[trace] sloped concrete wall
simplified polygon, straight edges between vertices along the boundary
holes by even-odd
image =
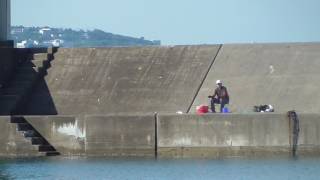
[[[137,114],[142,113],[187,111],[204,77],[215,57],[220,46],[215,45],[211,46],[183,46],[161,47],[100,48],[66,49],[60,48],[54,56],[55,57],[45,79],[51,96],[45,95],[49,92],[42,92],[43,87],[39,84],[30,100],[25,114],[31,115],[56,114],[49,109],[45,113],[42,107],[49,100],[45,97],[52,97],[57,111],[59,115],[90,114],[109,114],[122,113]]]
[[[318,113],[320,105],[320,95],[319,91],[320,87],[320,60],[320,43],[296,43],[284,44],[250,44],[224,45],[216,58],[215,62],[197,96],[192,109],[194,113],[196,106],[203,103],[207,104],[208,100],[207,96],[213,93],[216,86],[215,81],[220,78],[229,90],[230,98],[230,109],[234,112],[246,113],[251,112],[254,105],[266,104],[270,104],[274,105],[276,112],[286,112],[293,109],[299,112],[314,113]]]
[[[10,117],[6,117],[2,116],[1,118],[0,116],[0,145],[1,143],[0,150],[0,156],[2,157],[6,157],[27,156],[41,156],[41,155],[38,151],[38,147],[36,146],[31,145],[31,141],[28,139],[24,137],[22,133],[17,131],[17,127],[16,124],[14,124],[10,123]]]

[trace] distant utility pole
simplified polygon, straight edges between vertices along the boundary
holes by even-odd
[[[10,37],[11,18],[10,0],[0,0],[0,41],[8,41]]]

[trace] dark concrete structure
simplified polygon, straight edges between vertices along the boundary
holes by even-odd
[[[13,74],[15,68],[17,64],[16,60],[14,57],[14,49],[12,48],[0,48],[0,88],[2,87],[9,81]]]
[[[1,0],[0,3],[0,48],[3,47],[13,47],[13,41],[9,41],[10,37],[11,17],[11,9],[10,4],[11,4],[10,0]]]

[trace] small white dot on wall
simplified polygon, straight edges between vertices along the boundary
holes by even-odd
[[[275,70],[273,65],[271,65],[269,66],[270,72],[270,74],[273,74]]]

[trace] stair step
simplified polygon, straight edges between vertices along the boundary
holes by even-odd
[[[47,144],[47,142],[44,138],[40,137],[32,137],[31,139],[32,145],[43,145]]]
[[[21,73],[16,73],[13,79],[11,80],[14,81],[32,81],[37,80],[35,79],[39,76],[37,74],[33,74]]]
[[[20,88],[27,89],[31,87],[32,87],[32,86],[34,82],[32,81],[12,81],[9,86],[11,88]]]
[[[18,123],[17,126],[17,130],[20,131],[24,131],[33,130],[33,127],[28,123]]]
[[[29,130],[24,132],[24,137],[32,137],[30,138],[37,137],[42,137],[39,133],[33,130]]]
[[[40,53],[47,53],[49,48],[31,48],[30,47],[29,52],[33,54]]]
[[[37,67],[17,67],[16,70],[17,73],[28,74],[37,74],[39,72],[39,68]]]
[[[1,95],[0,98],[0,115],[10,115],[12,111],[13,111],[16,106],[17,102],[20,98],[20,96],[12,95]]]
[[[51,152],[56,151],[54,147],[50,145],[40,145],[38,150],[40,151],[38,152]]]
[[[48,67],[49,65],[49,61],[47,60],[35,60],[31,61],[26,61],[22,63],[21,63],[20,67],[26,68],[30,68],[35,67],[35,68],[44,67]]]
[[[60,155],[60,153],[55,151],[53,152],[46,152],[46,156],[56,156]]]
[[[12,116],[10,122],[13,123],[27,123],[27,122],[24,117],[16,117]]]
[[[49,61],[43,60],[34,60],[30,62],[34,64],[32,65],[35,67],[46,67],[48,62]]]
[[[48,53],[53,55],[55,53],[58,51],[58,47],[49,47],[47,50]]]
[[[35,66],[34,63],[30,62],[32,61],[27,60],[25,61],[24,61],[19,64],[19,68],[39,68]]]
[[[37,54],[33,54],[33,60],[47,60],[49,56],[49,54],[47,53],[35,53]]]
[[[23,95],[21,94],[25,93],[26,89],[24,88],[14,88],[8,87],[10,88],[5,88],[0,90],[0,94],[3,95]]]

